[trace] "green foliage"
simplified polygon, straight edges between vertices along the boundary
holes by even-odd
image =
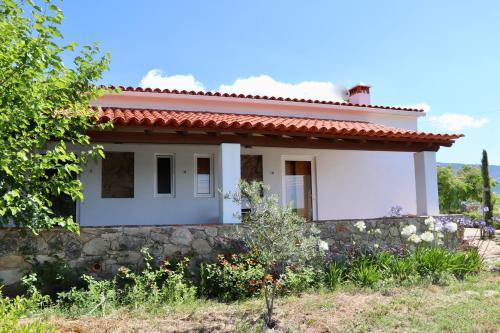
[[[376,287],[383,284],[398,285],[411,285],[423,281],[428,281],[432,283],[445,283],[451,278],[463,279],[480,271],[482,266],[482,261],[477,248],[466,251],[451,251],[442,247],[418,247],[415,251],[406,253],[402,255],[383,251],[364,253],[339,261],[330,262],[325,268],[325,283],[329,288],[334,289],[344,282],[352,282],[361,287]]]
[[[419,248],[412,254],[414,259],[416,269],[419,275],[423,277],[427,277],[432,280],[433,283],[439,283],[448,278],[452,268],[451,264],[452,255],[450,251],[440,247],[431,247],[429,248]]]
[[[346,269],[344,264],[336,262],[332,262],[327,265],[325,277],[326,286],[333,290],[337,288],[345,279]]]
[[[22,323],[19,322],[20,319],[28,314],[38,308],[38,301],[31,298],[18,296],[12,299],[0,297],[0,333],[35,333],[39,332],[42,333],[56,332],[56,328],[51,325],[42,322],[38,320]]]
[[[95,126],[94,111],[89,110],[89,102],[105,91],[93,84],[108,67],[109,56],[100,57],[98,46],[84,46],[75,54],[76,42],[60,45],[63,40],[58,27],[62,22],[63,12],[49,0],[45,0],[44,8],[35,5],[31,0],[21,4],[16,1],[0,1],[0,142],[0,226],[9,223],[29,228],[34,233],[57,226],[78,232],[78,226],[71,216],[59,216],[52,208],[54,197],[67,196],[74,200],[83,199],[81,182],[76,177],[88,159],[102,154],[102,147],[90,145],[86,130]],[[76,155],[66,144],[84,146],[83,151]],[[72,67],[66,67],[61,58],[73,56]]]
[[[427,248],[417,248],[410,256],[414,263],[416,270],[421,277],[428,278],[434,283],[440,283],[445,282],[451,276],[462,279],[466,276],[477,273],[481,270],[482,264],[482,260],[477,249],[473,249],[466,251],[450,251],[441,247],[433,247]]]
[[[84,315],[101,315],[103,316],[119,306],[118,299],[119,295],[117,291],[115,279],[98,281],[88,275],[84,275],[83,278],[87,284],[86,288],[79,289],[75,287],[70,290],[71,291],[59,293],[58,304],[61,310],[71,316]]]
[[[222,301],[232,301],[245,299],[251,297],[262,295],[262,290],[265,285],[271,285],[275,284],[280,294],[295,294],[306,291],[316,286],[319,286],[323,280],[322,271],[312,266],[288,267],[279,282],[273,279],[271,275],[265,273],[263,266],[260,262],[259,258],[255,252],[225,255],[219,255],[216,263],[207,264],[202,262],[200,273],[200,291],[201,295],[211,298],[216,298]]]
[[[367,255],[364,255],[358,258],[357,258],[350,264],[349,271],[348,275],[351,281],[362,287],[372,287],[378,282],[382,280],[382,274],[380,269],[381,267],[376,265],[376,263],[372,260],[373,258]]]
[[[239,193],[231,194],[232,200],[249,208],[249,212],[241,217],[245,228],[238,232],[247,249],[258,252],[259,261],[262,265],[266,277],[271,276],[272,283],[264,283],[263,287],[267,309],[266,322],[270,328],[273,324],[272,315],[277,288],[282,282],[286,271],[290,266],[299,267],[319,254],[319,230],[313,226],[307,226],[304,218],[299,215],[290,207],[281,207],[278,196],[269,194],[269,187],[260,182],[249,183],[244,181],[239,185]]]
[[[143,253],[145,261],[145,268],[140,272],[135,272],[125,267],[121,267],[117,276],[109,280],[97,280],[93,277],[88,275],[83,276],[86,286],[82,288],[74,287],[67,292],[59,292],[56,304],[60,311],[71,316],[86,315],[99,315],[103,316],[118,308],[139,309],[154,313],[161,310],[163,306],[190,302],[194,301],[197,289],[188,282],[184,272],[189,260],[185,259],[174,265],[164,261],[161,267],[155,269],[152,265],[152,258],[147,249],[143,248]]]
[[[34,285],[42,294],[51,296],[53,299],[61,292],[68,292],[72,287],[80,288],[84,287],[85,282],[82,276],[83,270],[68,266],[68,263],[57,257],[54,261],[50,261],[40,262],[35,259],[32,263],[31,274],[37,278],[34,281]]]
[[[284,275],[282,285],[280,289],[283,294],[297,294],[322,286],[324,278],[324,273],[319,269],[313,266],[307,266],[295,267],[288,267]]]
[[[474,201],[481,202],[483,195],[483,183],[480,169],[478,167],[470,165],[465,165],[455,174],[451,166],[442,167],[438,167],[438,184],[440,209],[441,213],[460,213],[464,211],[463,202],[470,201]],[[498,183],[493,179],[490,178],[490,183],[493,188]]]
[[[19,320],[32,314],[38,311],[49,304],[50,300],[47,296],[44,296],[35,288],[36,276],[31,276],[23,277],[23,284],[27,287],[27,292],[25,296],[16,296],[15,298],[1,297],[1,285],[0,289],[0,333],[8,333],[49,332],[57,332],[53,326],[43,323],[38,320],[24,323],[20,323]]]
[[[186,259],[181,261],[174,267],[167,261],[163,262],[161,267],[157,269],[152,268],[152,257],[146,248],[142,250],[145,260],[145,268],[142,272],[138,273],[124,267],[120,268],[118,278],[122,288],[122,303],[136,309],[140,307],[146,307],[152,310],[156,310],[163,304],[172,304],[189,302],[194,300],[196,293],[196,288],[187,283],[185,278],[184,271],[190,260]]]

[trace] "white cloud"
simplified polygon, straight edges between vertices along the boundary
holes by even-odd
[[[224,93],[252,94],[252,95],[284,97],[294,98],[315,99],[333,101],[344,101],[345,89],[337,86],[330,82],[310,81],[305,81],[295,84],[287,83],[278,81],[267,75],[262,75],[258,76],[253,76],[245,78],[239,78],[233,83],[229,85],[222,84],[217,91]]]
[[[425,103],[416,103],[418,104],[408,105],[407,107],[415,109],[420,109],[425,110],[423,111],[427,113],[431,110],[431,106],[429,104]]]
[[[186,75],[171,75],[173,76],[164,75],[161,70],[157,69],[152,69],[143,77],[140,83],[141,88],[142,87],[184,90],[204,91],[205,89],[202,83],[196,80],[194,76],[190,74]]]
[[[435,124],[438,127],[442,129],[452,131],[456,131],[469,128],[478,128],[486,125],[489,121],[488,119],[483,117],[481,118],[463,114],[450,113],[446,113],[439,116],[433,116],[429,118],[430,122]]]

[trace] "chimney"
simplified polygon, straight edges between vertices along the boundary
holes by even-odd
[[[361,83],[358,84],[348,89],[348,100],[350,103],[357,104],[362,104],[369,105],[371,104],[370,95],[370,89],[371,87],[365,84]]]

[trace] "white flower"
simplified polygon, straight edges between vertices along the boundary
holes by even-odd
[[[456,223],[452,222],[450,222],[446,224],[445,227],[449,233],[453,233],[457,231],[458,227]]]
[[[421,239],[418,235],[414,234],[413,234],[407,239],[410,241],[416,244],[420,243]]]
[[[329,247],[328,243],[322,240],[319,240],[318,245],[320,250],[327,251],[328,251]]]
[[[407,225],[409,226],[404,227],[401,232],[401,235],[406,237],[410,237],[411,235],[415,234],[417,230],[416,231],[416,226],[412,225]]]
[[[365,221],[359,221],[355,223],[355,227],[361,232],[365,231],[366,227],[365,223],[363,222]]]
[[[427,226],[434,225],[435,221],[435,219],[432,216],[428,217],[428,218],[424,220],[424,222]]]
[[[377,228],[377,230],[376,228],[374,232],[377,234],[381,234],[382,233],[380,229],[381,228]]]
[[[434,240],[434,236],[432,232],[426,231],[420,235],[421,240],[426,241],[424,242],[429,242],[429,243],[433,241]]]
[[[379,244],[375,243],[377,244],[374,244],[374,248],[377,249],[379,248]]]

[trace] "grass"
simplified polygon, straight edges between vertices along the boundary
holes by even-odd
[[[500,324],[500,275],[493,273],[484,273],[462,281],[453,282],[447,286],[424,285],[406,288],[361,289],[352,285],[342,286],[336,292],[319,291],[278,299],[276,318],[279,322],[276,332],[499,332]],[[46,321],[54,325],[63,332],[263,332],[261,316],[264,302],[260,299],[251,299],[247,301],[232,303],[198,300],[191,303],[162,308],[155,314],[148,314],[140,309],[132,311],[117,311],[104,317],[84,316],[72,319],[53,313],[47,312],[43,314]]]

